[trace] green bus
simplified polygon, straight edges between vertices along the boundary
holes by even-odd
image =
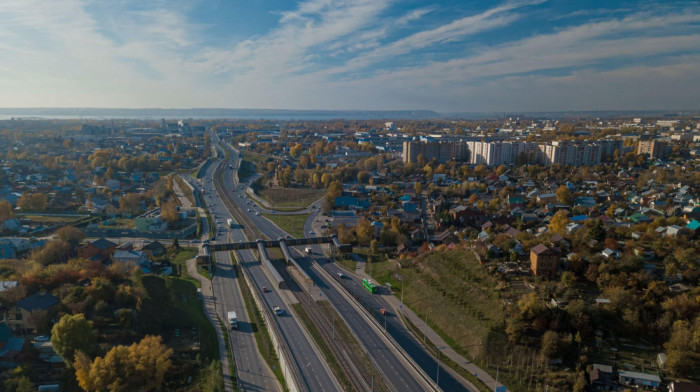
[[[378,289],[377,287],[371,280],[367,279],[363,279],[363,286],[371,293],[376,293]]]

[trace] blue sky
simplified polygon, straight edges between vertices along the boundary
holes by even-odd
[[[99,0],[3,0],[0,4],[0,107],[65,107],[190,108],[195,107],[317,109],[428,109],[444,112],[472,112],[655,109],[700,109],[700,2],[695,1],[529,0],[500,1],[336,0],[284,1],[270,0],[103,1]]]

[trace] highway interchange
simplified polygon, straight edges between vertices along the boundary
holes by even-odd
[[[438,373],[436,360],[406,329],[400,320],[392,314],[385,317],[378,314],[379,308],[391,308],[380,296],[370,294],[362,288],[361,279],[342,270],[324,256],[323,245],[313,246],[313,259],[292,248],[293,255],[326,299],[335,307],[364,346],[394,391],[421,391],[436,388],[434,382]],[[279,306],[286,310],[284,316],[275,318],[283,339],[289,347],[302,380],[301,389],[315,391],[339,390],[339,384],[303,329],[289,311],[288,304],[294,300],[272,284],[266,272],[250,250],[238,252],[239,262],[250,274],[254,291],[266,286],[270,292],[260,294],[267,308]],[[228,252],[216,252],[217,271],[212,282],[220,316],[234,309],[243,323],[238,331],[232,331],[232,341],[242,390],[275,390],[279,388],[266,365],[260,358],[248,323],[241,316],[246,314]],[[219,167],[223,172],[224,188],[217,191],[229,193],[242,214],[267,236],[274,239],[286,236],[285,232],[259,213],[269,213],[244,196],[246,185],[236,184],[234,173],[238,159],[237,151],[230,149],[231,159],[224,161],[219,159],[207,169],[199,188],[204,190],[204,198],[217,224],[217,234],[213,240],[219,242],[246,241],[242,228],[228,228],[225,222],[232,216],[217,193],[213,179],[214,171]],[[453,391],[470,390],[464,380],[452,371],[442,367],[439,371],[439,389]],[[308,236],[316,236],[312,224],[318,213],[317,207],[305,224],[304,233]],[[410,358],[392,346],[380,330],[383,326]],[[353,296],[370,311],[362,310],[352,298]],[[376,322],[368,322],[368,314],[373,314]],[[417,366],[424,371],[421,378],[418,373]],[[426,375],[433,379],[428,381]]]

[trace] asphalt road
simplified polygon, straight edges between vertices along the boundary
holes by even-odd
[[[239,252],[241,266],[248,270],[253,281],[251,284],[257,289],[267,287],[270,291],[262,294],[263,301],[270,310],[275,306],[279,306],[284,310],[284,314],[276,318],[277,324],[306,385],[302,386],[305,390],[316,391],[326,391],[337,390],[337,382],[321,357],[316,352],[294,317],[292,317],[280,294],[279,289],[272,284],[261,265],[250,250]],[[213,164],[204,178],[203,187],[205,191],[204,199],[213,215],[214,219],[223,222],[217,225],[217,235],[214,241],[223,242],[245,240],[242,229],[226,227],[226,220],[232,218],[220,198],[216,195],[210,170],[215,170]],[[234,199],[244,212],[250,208],[253,215],[254,203],[246,204],[247,199],[237,197],[236,193],[242,193],[241,187],[233,184],[233,171],[226,166],[224,170],[224,184],[227,192],[234,194]]]
[[[397,391],[425,391],[425,386],[415,378],[412,372],[408,370],[379,334],[374,331],[363,317],[334,287],[327,284],[325,280],[312,268],[310,259],[303,257],[297,257],[299,264],[312,279],[329,301],[334,305],[347,321],[355,334],[360,337],[382,372]],[[244,195],[245,187],[240,185],[232,191],[233,198],[241,207],[242,212],[255,224],[256,228],[272,238],[279,238],[288,235],[272,222],[259,214],[262,210]],[[440,377],[440,386],[447,386],[457,385],[460,387],[444,389],[457,391],[466,390],[460,383],[452,382],[447,375]],[[317,262],[334,275],[339,271],[335,265],[320,257]],[[306,236],[315,237],[316,233],[307,225],[304,230]],[[433,358],[432,365],[428,374],[434,373],[436,369],[436,363]],[[315,249],[315,254],[323,254],[322,247],[318,245]],[[408,343],[406,336],[402,336],[402,340],[397,342],[403,347],[403,343]],[[411,338],[413,337],[406,330],[406,335]],[[394,320],[404,329],[399,320]],[[233,177],[227,173],[225,178]],[[415,341],[415,345],[421,347],[419,343]],[[430,355],[423,350],[426,357]],[[319,211],[315,207],[312,211]],[[347,287],[349,292],[351,287]],[[351,284],[348,280],[347,284]]]
[[[380,296],[371,294],[363,287],[362,280],[353,274],[349,274],[341,268],[323,256],[315,257],[316,262],[325,269],[333,276],[337,277],[339,272],[344,274],[343,279],[337,278],[349,292],[370,311],[381,325],[386,325],[386,330],[392,337],[423,370],[434,381],[439,381],[439,387],[445,391],[470,391],[465,383],[457,379],[441,364],[439,372],[437,358],[429,353],[419,341],[409,332],[393,312],[384,317],[378,309],[391,309],[390,305]],[[312,231],[311,225],[317,214],[312,214],[306,222],[304,230],[307,234]],[[319,252],[315,255],[324,255],[319,246]],[[388,290],[380,286],[379,290]]]

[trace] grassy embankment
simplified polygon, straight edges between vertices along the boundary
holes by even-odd
[[[491,345],[501,347],[506,344],[502,328],[506,312],[505,302],[497,288],[501,287],[495,277],[490,275],[477,261],[469,249],[446,252],[434,252],[413,262],[406,268],[399,268],[398,264],[391,261],[374,262],[371,269],[373,278],[382,285],[387,282],[391,283],[397,296],[401,296],[401,282],[394,273],[399,272],[404,278],[404,301],[420,318],[425,319],[427,314],[428,325],[433,329],[453,348],[458,352],[486,369],[492,358]],[[484,386],[472,375],[468,374],[455,364],[447,362],[478,387]],[[435,346],[427,345],[428,349],[436,352]],[[409,324],[416,333],[422,334]],[[364,269],[369,273],[369,265]]]
[[[262,214],[267,218],[273,222],[279,227],[283,230],[291,235],[296,238],[304,238],[304,225],[310,214],[281,215],[275,214]]]

